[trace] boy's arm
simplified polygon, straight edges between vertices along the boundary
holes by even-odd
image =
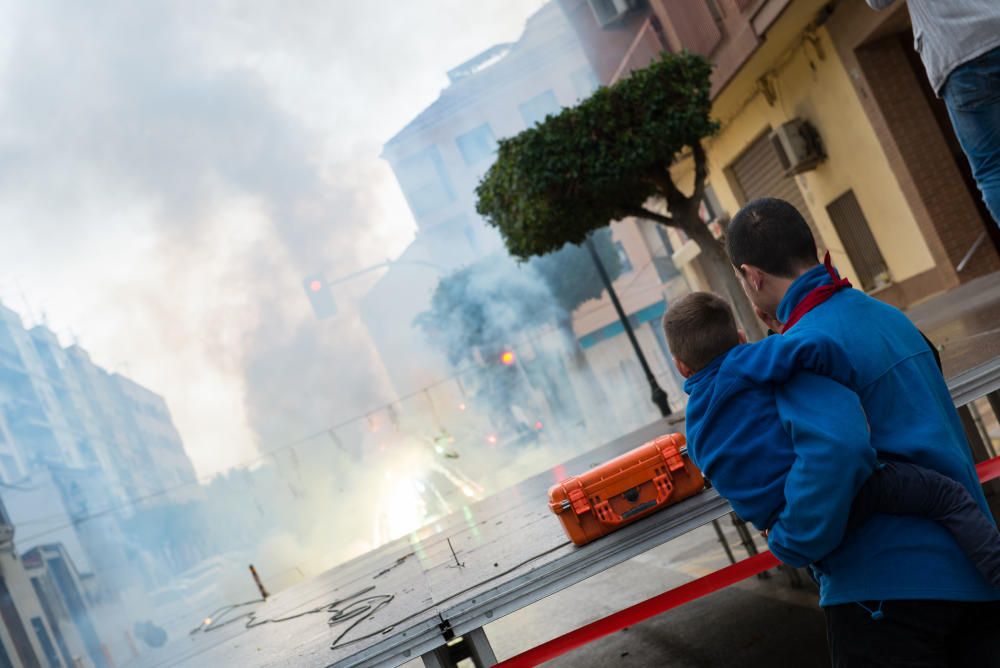
[[[758,383],[786,383],[797,371],[807,371],[826,376],[848,387],[854,387],[856,383],[854,368],[844,348],[828,335],[810,332],[808,336],[771,336],[759,342],[739,347],[739,370],[748,380]]]
[[[825,377],[810,373],[799,373],[776,391],[777,406],[782,423],[793,443],[795,460],[785,482],[785,506],[768,535],[769,545],[776,556],[789,565],[800,567],[823,558],[841,544],[855,495],[877,466],[876,454],[870,443],[867,421],[858,396],[844,386]]]

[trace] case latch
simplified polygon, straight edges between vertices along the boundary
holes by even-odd
[[[676,448],[671,448],[668,454],[664,453],[666,456],[666,463],[669,471],[674,472],[684,469],[685,467],[684,461],[682,456]]]
[[[578,516],[591,510],[590,504],[579,480],[574,480],[575,487],[567,490],[569,500],[575,512]]]

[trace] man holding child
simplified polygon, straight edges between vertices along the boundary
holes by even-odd
[[[819,584],[834,666],[1000,666],[1000,536],[992,522],[960,422],[930,346],[913,324],[898,310],[849,287],[828,261],[819,264],[814,237],[799,211],[785,201],[765,197],[748,203],[731,221],[726,235],[730,261],[763,321],[783,334],[756,344],[740,345],[729,307],[713,296],[695,293],[672,307],[663,322],[678,369],[687,379],[690,454],[744,518],[763,529],[776,556],[795,566],[810,564]],[[717,332],[714,336],[686,337],[693,327]]]

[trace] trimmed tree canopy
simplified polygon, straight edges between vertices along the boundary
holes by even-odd
[[[580,244],[592,231],[627,217],[642,218],[682,230],[700,249],[700,264],[712,289],[732,303],[747,334],[752,339],[762,331],[753,310],[733,272],[723,246],[697,213],[706,188],[707,160],[701,140],[717,132],[718,124],[710,118],[710,63],[700,55],[664,54],[660,60],[607,88],[602,88],[577,106],[547,117],[541,124],[499,143],[498,157],[477,188],[477,210],[492,225],[498,228],[510,253],[521,258],[546,254],[568,243]],[[694,185],[690,194],[685,194],[674,184],[669,169],[677,154],[690,147],[694,169]],[[653,197],[666,202],[667,215],[644,206]]]
[[[717,131],[717,124],[710,119],[709,77],[712,65],[700,55],[665,54],[659,61],[612,86],[600,89],[576,107],[565,109],[531,129],[499,142],[498,158],[477,188],[479,213],[500,230],[511,253],[522,258],[554,251],[567,242],[580,244],[591,231],[628,216],[642,216],[670,224],[670,217],[656,217],[642,207],[651,196],[662,195],[671,204],[671,195],[677,192],[666,169],[685,146],[701,153],[700,139]]]

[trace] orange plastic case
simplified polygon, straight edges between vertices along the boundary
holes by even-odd
[[[573,476],[561,481],[549,490],[549,507],[559,518],[569,538],[577,545],[583,545],[667,506],[694,495],[704,488],[704,478],[683,450],[686,442],[682,434],[670,434],[656,439],[578,476]]]

